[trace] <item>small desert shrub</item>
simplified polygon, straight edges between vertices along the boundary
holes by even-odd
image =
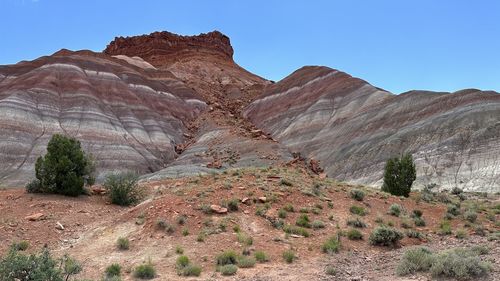
[[[129,241],[128,239],[124,237],[119,237],[117,241],[117,245],[118,249],[123,250],[128,250],[129,248]]]
[[[18,251],[23,251],[27,250],[29,246],[29,242],[28,242],[24,240],[19,242],[11,244],[11,249]]]
[[[282,178],[280,181],[280,185],[287,186],[293,186],[292,182],[289,181],[289,180]]]
[[[413,230],[408,230],[406,233],[407,237],[410,238],[414,238],[421,239],[425,237],[420,232]]]
[[[105,271],[106,278],[108,278],[116,276],[120,276],[121,272],[121,267],[119,264],[115,263],[107,267]]]
[[[309,232],[304,228],[292,225],[285,225],[283,228],[284,232],[289,234],[293,234],[300,235],[305,237],[309,237]]]
[[[374,245],[387,246],[393,246],[397,244],[399,240],[403,239],[403,234],[397,230],[393,228],[382,226],[378,226],[378,227],[374,229],[369,238],[370,244]]]
[[[364,197],[365,197],[365,193],[361,190],[357,189],[352,189],[350,192],[350,197],[355,200],[359,201],[363,201]]]
[[[216,262],[218,266],[222,266],[230,264],[234,264],[233,265],[237,264],[238,256],[235,251],[229,250],[219,254],[216,258]]]
[[[269,257],[267,255],[264,251],[256,251],[254,254],[255,259],[260,263],[263,263],[269,261]]]
[[[349,219],[346,224],[349,226],[355,227],[358,228],[362,228],[366,227],[366,223],[364,223],[360,218],[356,218],[354,219]]]
[[[204,231],[202,231],[198,233],[196,240],[198,242],[204,242],[205,240],[206,235]]]
[[[299,212],[302,213],[309,213],[310,211],[310,209],[306,207],[303,207],[299,209]]]
[[[175,232],[175,227],[167,221],[161,218],[157,220],[156,224],[157,228],[161,229],[170,234],[173,234],[171,233]]]
[[[467,238],[468,234],[465,229],[458,229],[455,234],[455,237],[458,239],[462,239]]]
[[[359,230],[355,229],[350,229],[347,233],[347,235],[348,239],[353,240],[361,240],[363,239],[363,235],[362,234]]]
[[[28,193],[43,193],[42,188],[40,180],[36,179],[34,179],[31,181],[25,186],[27,194]]]
[[[183,268],[178,270],[178,275],[183,276],[193,276],[197,277],[200,276],[202,269],[200,266],[191,264],[189,264]]]
[[[227,204],[228,210],[231,211],[238,211],[238,205],[239,201],[237,199],[234,199],[230,200]]]
[[[415,216],[414,221],[415,226],[419,226],[419,227],[423,226],[427,225],[426,224],[425,220],[421,217],[416,217]]]
[[[328,275],[332,276],[336,275],[337,271],[336,268],[330,265],[325,268],[325,273]]]
[[[181,254],[181,256],[184,252],[184,249],[180,246],[176,246],[175,252],[177,253],[175,254]]]
[[[244,256],[239,256],[238,258],[237,265],[238,267],[243,268],[249,268],[254,267],[255,263],[256,263],[256,259],[252,257]]]
[[[312,226],[313,229],[317,229],[324,228],[325,226],[324,222],[323,222],[320,220],[316,220],[314,221],[313,221],[311,226]]]
[[[455,187],[451,190],[451,194],[455,195],[459,195],[459,194],[463,193],[463,190],[457,187]]]
[[[153,279],[156,275],[156,271],[154,267],[151,262],[149,262],[144,264],[143,264],[136,267],[134,271],[134,277],[141,279]]]
[[[403,218],[401,221],[401,227],[407,229],[411,228],[412,226],[411,220],[410,220],[407,218]]]
[[[446,220],[445,220],[440,223],[439,232],[442,235],[448,235],[452,234],[452,229],[450,221]]]
[[[416,218],[421,218],[423,214],[424,213],[420,210],[416,209],[412,211],[412,213],[411,217]]]
[[[322,246],[322,250],[324,253],[331,254],[337,253],[340,249],[340,239],[339,235],[336,235],[331,237],[326,241],[324,242]]]
[[[185,215],[182,215],[178,216],[176,220],[179,225],[184,225],[186,222],[188,217]]]
[[[294,212],[294,206],[292,204],[289,203],[287,204],[282,208],[286,211],[289,212]]]
[[[354,214],[362,216],[366,215],[366,211],[363,207],[354,205],[350,207],[350,211],[353,215]]]
[[[298,218],[295,225],[307,228],[310,228],[311,226],[309,218],[306,214],[301,214]]]
[[[243,232],[238,232],[237,234],[237,238],[238,242],[239,242],[247,246],[249,246],[253,244],[253,239],[252,237],[248,235]]]
[[[401,205],[397,204],[392,204],[389,209],[389,214],[394,216],[399,217],[402,211],[402,209]]]
[[[477,253],[469,249],[458,248],[456,249],[447,250],[435,255],[434,261],[430,269],[431,274],[435,277],[446,277],[460,279],[469,279],[475,277],[485,276],[492,268],[489,263],[481,261]]]
[[[176,266],[179,268],[183,268],[187,266],[190,262],[189,258],[185,255],[182,255],[178,257],[176,261]]]
[[[428,271],[432,265],[434,258],[431,251],[426,247],[416,247],[407,250],[404,254],[402,258],[397,267],[396,271],[398,275],[402,276],[415,273],[416,272],[424,271]]]
[[[286,263],[292,263],[296,258],[295,252],[291,250],[288,250],[284,251],[282,255],[284,260],[285,260]]]
[[[476,212],[472,210],[469,210],[464,213],[464,218],[468,221],[472,223],[474,223],[477,219],[478,216]]]
[[[236,265],[232,264],[225,264],[227,265],[220,266],[218,269],[224,277],[225,276],[230,276],[236,274],[238,268]]]
[[[283,210],[285,209],[280,209],[278,212],[278,217],[284,219],[287,217],[287,211]]]
[[[460,207],[456,205],[450,204],[447,209],[447,213],[453,216],[457,216],[460,215]]]
[[[108,175],[104,183],[104,187],[106,188],[108,196],[113,204],[124,206],[135,205],[142,199],[143,195],[142,191],[137,184],[138,178],[136,174],[129,172],[124,173]]]

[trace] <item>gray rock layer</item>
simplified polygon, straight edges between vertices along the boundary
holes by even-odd
[[[467,190],[495,192],[500,190],[500,94],[472,89],[451,93],[443,93],[416,91],[395,95],[339,71],[324,67],[304,67],[276,84],[267,87],[264,93],[245,109],[244,116],[295,152],[300,152],[305,156],[319,160],[329,176],[343,180],[377,186],[381,185],[385,161],[406,151],[412,153],[417,165],[417,180],[414,186],[419,187],[435,182],[442,188],[450,189],[456,186]]]

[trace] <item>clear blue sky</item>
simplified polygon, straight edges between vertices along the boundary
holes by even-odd
[[[222,1],[184,0],[180,1],[74,0],[0,0],[0,64],[10,64],[52,53],[62,48],[101,51],[114,36],[143,34],[161,30],[190,35],[217,29],[230,37],[235,51],[235,59],[240,65],[257,74],[272,80],[279,80],[303,65],[324,65],[342,70],[364,79],[377,86],[398,93],[413,89],[452,91],[470,87],[500,91],[500,1],[494,0],[406,0],[292,1],[288,0],[244,1],[230,0]]]

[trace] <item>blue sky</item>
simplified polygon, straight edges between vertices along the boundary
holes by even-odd
[[[9,64],[50,54],[62,48],[101,51],[115,36],[144,34],[154,31],[165,30],[181,34],[192,35],[217,29],[230,37],[234,49],[236,62],[251,71],[266,78],[277,81],[304,65],[324,65],[345,71],[395,93],[416,89],[443,91],[453,91],[465,88],[476,88],[500,91],[500,1],[474,0],[405,0],[293,1],[289,0],[245,1],[230,0],[222,1],[185,0],[181,1],[73,0],[0,0],[0,64]]]

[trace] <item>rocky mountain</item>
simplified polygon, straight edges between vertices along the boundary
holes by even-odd
[[[227,36],[215,31],[194,36],[182,36],[167,32],[157,32],[147,35],[116,38],[101,52],[62,50],[54,54],[31,61],[0,67],[0,183],[5,186],[21,186],[34,176],[33,165],[37,157],[45,152],[45,146],[53,133],[62,133],[77,137],[96,160],[101,177],[110,171],[133,170],[145,175],[144,180],[217,172],[232,167],[265,166],[291,161],[298,152],[308,160],[317,160],[328,176],[356,183],[380,185],[384,163],[387,158],[407,151],[413,154],[418,166],[417,186],[434,183],[446,188],[458,186],[469,190],[500,191],[500,97],[498,93],[471,89],[452,93],[440,93],[416,91],[395,95],[340,71],[324,67],[303,67],[276,84],[242,69],[233,59],[233,49]]]
[[[388,158],[407,152],[412,153],[418,167],[416,186],[434,183],[443,188],[459,187],[469,190],[500,191],[500,93],[471,89],[450,93],[415,91],[395,95],[375,87],[364,81],[339,71],[325,67],[304,67],[277,83],[266,88],[263,94],[245,109],[244,116],[294,152],[300,152],[304,157],[318,159],[330,177],[347,181],[380,186],[385,162]]]

